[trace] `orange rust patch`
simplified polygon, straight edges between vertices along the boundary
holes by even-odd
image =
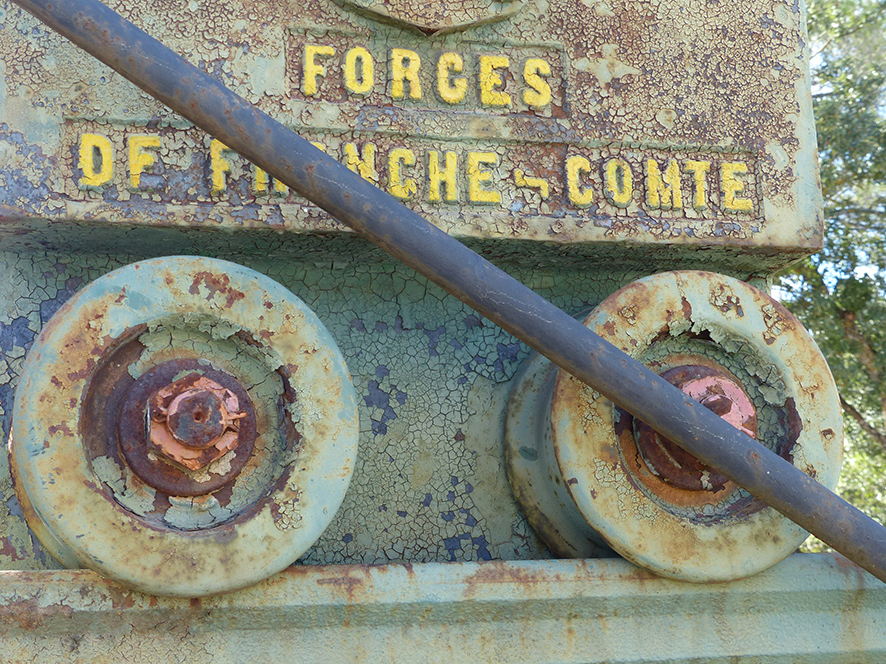
[[[205,271],[196,274],[192,283],[189,289],[189,293],[197,296],[201,284],[210,292],[206,298],[207,302],[218,294],[226,297],[226,307],[231,307],[235,301],[245,298],[244,293],[230,286],[230,279],[226,274],[218,275]]]
[[[0,555],[8,558],[13,561],[23,560],[27,558],[20,555],[19,551],[11,544],[7,538],[0,538]]]
[[[72,382],[86,379],[92,372],[96,364],[94,357],[88,357],[86,360],[86,366],[79,371],[73,372],[67,374],[67,379]]]

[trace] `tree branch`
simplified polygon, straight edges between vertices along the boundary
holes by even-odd
[[[839,315],[846,338],[855,342],[861,347],[857,358],[867,373],[872,383],[877,384],[881,381],[882,376],[880,371],[876,365],[877,353],[864,335],[858,328],[856,323],[857,317],[854,311],[838,309]]]
[[[840,400],[843,410],[855,420],[862,429],[866,433],[878,443],[886,451],[886,434],[879,431],[872,425],[867,420],[864,416],[841,396]]]

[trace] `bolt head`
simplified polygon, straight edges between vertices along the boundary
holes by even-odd
[[[239,406],[238,399],[232,391],[197,373],[192,373],[160,389],[150,397],[147,410],[147,420],[149,429],[148,444],[149,450],[165,461],[192,471],[198,471],[236,448],[238,444],[239,420],[244,414],[238,412]]]
[[[169,406],[166,422],[167,427],[174,438],[187,447],[206,448],[224,433],[226,423],[224,419],[222,399],[213,391],[206,389],[190,389],[175,397]]]

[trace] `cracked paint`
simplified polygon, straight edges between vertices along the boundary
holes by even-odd
[[[621,286],[654,270],[705,266],[755,281],[812,250],[821,242],[801,8],[762,0],[741,7],[691,0],[682,3],[573,0],[452,3],[444,14],[418,1],[308,0],[297,15],[271,0],[190,2],[183,8],[115,1],[112,6],[323,150],[499,264],[570,313],[589,309]],[[45,29],[16,7],[0,11],[0,247],[0,425],[5,436],[23,358],[39,330],[73,293],[108,270],[147,254],[193,253],[222,256],[256,268],[294,291],[318,314],[344,352],[358,395],[361,452],[343,505],[303,563],[367,563],[536,558],[550,556],[512,500],[501,452],[507,394],[529,349],[423,279],[383,257],[311,204]],[[287,401],[273,374],[298,367],[259,353],[231,327],[190,318],[154,323],[138,337],[146,349],[127,370],[132,378],[179,353],[238,368],[259,405]],[[269,446],[222,501],[169,500],[159,511],[150,493],[136,491],[126,468],[101,455],[92,460],[104,487],[119,503],[164,527],[186,530],[221,524],[256,500],[286,452]],[[55,565],[25,528],[6,471],[0,467],[0,567]],[[715,340],[749,362],[744,372],[765,384],[753,397],[756,404],[784,403],[785,390],[771,371],[725,334]],[[282,408],[293,425],[317,422],[313,404],[299,391]],[[785,328],[779,312],[767,312],[767,343],[777,344]],[[299,510],[291,505],[274,520],[277,527],[299,527]],[[674,347],[685,344],[694,327],[670,330]],[[625,306],[616,317],[632,328],[639,311]],[[260,429],[274,428],[271,409],[259,406]],[[195,281],[194,292],[213,298],[217,284]],[[96,323],[109,336],[119,330],[111,317]],[[764,413],[764,426],[781,427]]]
[[[583,0],[450,3],[443,13],[426,2],[310,1],[296,18],[270,0],[228,1],[172,10],[115,2],[114,7],[258,106],[457,237],[472,240],[536,240],[548,260],[560,260],[563,247],[582,255],[654,256],[654,246],[687,256],[701,246],[720,260],[774,269],[816,248],[821,242],[802,7],[764,0],[740,8],[701,1],[608,3]],[[49,221],[77,232],[79,223],[167,230],[247,229],[340,235],[350,232],[295,194],[34,22],[12,6],[1,15],[0,58],[5,76],[0,131],[0,201],[13,223],[0,233],[34,233]]]
[[[306,563],[366,563],[535,558],[549,556],[512,501],[501,455],[501,431],[510,382],[528,352],[525,346],[407,269],[388,263],[282,262],[240,255],[235,258],[267,274],[300,295],[328,327],[345,354],[360,401],[360,451],[352,482],[341,509],[313,548],[301,560]],[[0,348],[4,377],[0,382],[2,435],[8,436],[12,397],[24,355],[41,327],[48,307],[57,308],[79,287],[136,257],[31,253],[3,255],[5,297],[0,322]],[[266,380],[266,359],[250,346],[237,343],[233,328],[220,323],[179,319],[155,323],[139,337],[146,349],[128,369],[134,379],[150,366],[182,352],[234,364],[251,376],[255,406],[279,400],[279,384]],[[517,276],[566,309],[586,310],[606,294],[640,274],[591,272],[556,274],[543,270],[523,270]],[[26,529],[6,470],[0,475],[2,540],[9,544],[0,551],[0,565],[6,569],[58,567]],[[226,520],[230,511],[224,506],[194,504],[180,501],[166,510],[167,525],[188,529]],[[150,510],[149,499],[130,492],[119,465],[100,462],[99,469],[110,490],[133,509]],[[231,501],[246,504],[251,500],[248,485],[232,494]]]
[[[709,471],[673,455],[665,473],[649,455],[648,441],[634,417],[536,354],[528,360],[509,404],[506,437],[507,462],[516,498],[534,527],[560,556],[589,557],[588,541],[606,543],[628,559],[668,577],[698,582],[734,579],[775,564],[796,549],[809,534],[724,476],[713,483]],[[583,323],[661,376],[680,371],[704,371],[741,390],[756,418],[756,438],[771,450],[830,488],[836,484],[843,450],[819,430],[841,425],[839,401],[829,370],[814,342],[782,305],[748,284],[707,272],[676,271],[656,274],[628,285],[605,299]],[[775,318],[781,320],[781,334],[773,337],[771,330]],[[814,394],[802,385],[814,382],[819,389]],[[535,454],[522,453],[528,444]]]

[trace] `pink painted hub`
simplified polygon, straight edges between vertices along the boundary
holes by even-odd
[[[687,365],[670,369],[662,374],[664,378],[716,414],[751,437],[757,437],[757,421],[756,410],[751,400],[734,378],[721,370],[701,365]],[[718,491],[724,488],[728,479],[661,435],[644,422],[634,419],[634,433],[640,454],[649,470],[663,481],[677,488],[695,491]]]

